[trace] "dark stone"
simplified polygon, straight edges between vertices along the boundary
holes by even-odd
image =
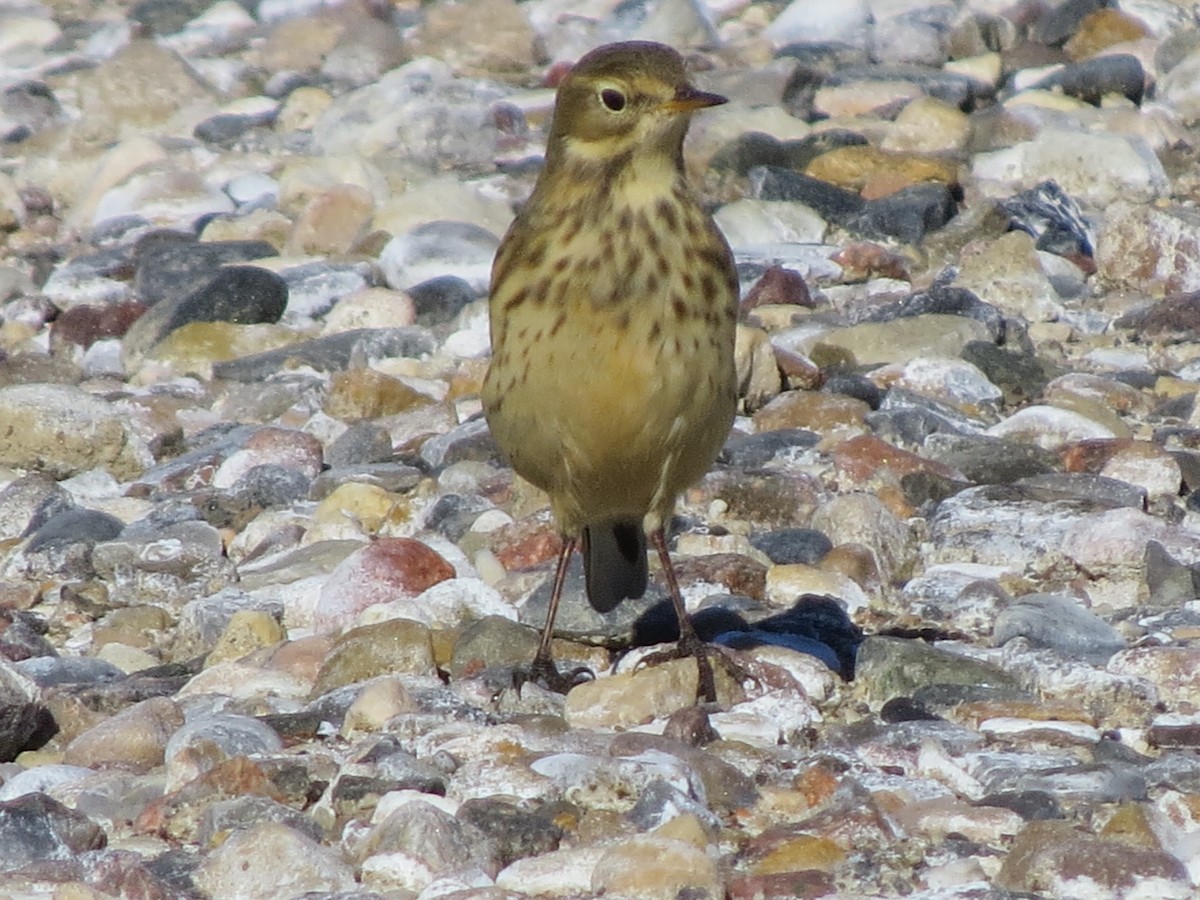
[[[420,450],[420,460],[435,471],[462,461],[495,462],[500,459],[500,449],[482,417],[467,420],[444,434],[437,435],[423,443]]]
[[[195,508],[200,520],[217,529],[241,530],[263,510],[252,494],[220,490],[211,488],[203,488],[191,494],[188,498]],[[146,540],[145,533],[140,529],[135,533],[127,533],[121,536],[126,540]]]
[[[189,322],[229,322],[237,324],[273,323],[279,321],[287,305],[287,287],[281,277],[259,266],[223,266],[210,281],[182,300],[174,309],[174,314],[168,319],[164,334]],[[166,307],[166,303],[159,303],[152,309],[151,314]]]
[[[889,724],[914,721],[937,721],[942,718],[931,712],[922,705],[909,697],[895,697],[885,702],[881,708],[879,715],[882,722]]]
[[[877,308],[862,317],[861,321],[885,322],[900,318],[929,314],[959,315],[979,321],[987,327],[990,335],[996,343],[1003,342],[1006,332],[1006,325],[1002,312],[996,307],[982,300],[970,290],[937,282],[927,290],[914,293],[897,301]]]
[[[410,490],[418,484],[422,476],[421,470],[399,462],[387,462],[343,467],[328,470],[317,477],[311,485],[309,499],[320,501],[341,484],[351,482],[371,484],[393,493],[402,493]]]
[[[125,524],[115,516],[101,511],[78,508],[64,509],[50,518],[33,533],[26,548],[29,553],[77,542],[93,542],[115,539],[122,531]]]
[[[1034,593],[1018,597],[998,613],[993,630],[993,642],[1000,646],[1019,635],[1035,647],[1051,649],[1065,658],[1082,660],[1101,667],[1117,652],[1125,648],[1126,642],[1113,627],[1069,597],[1059,594]]]
[[[337,438],[327,448],[324,455],[325,462],[330,468],[387,462],[393,458],[394,450],[390,436],[386,429],[370,421],[361,421],[352,424]]]
[[[1200,454],[1183,450],[1174,450],[1169,453],[1180,466],[1182,476],[1183,492],[1195,493],[1200,486]],[[1187,395],[1194,400],[1195,395]]]
[[[719,739],[719,735],[713,727],[707,712],[699,707],[685,707],[676,711],[669,716],[663,730],[663,736],[679,741],[689,746],[700,747]]]
[[[260,721],[272,728],[280,737],[288,741],[306,741],[316,739],[329,720],[321,712],[305,710],[300,712],[288,713],[268,714],[258,717]]]
[[[1145,772],[1148,783],[1154,787],[1166,788],[1188,794],[1200,793],[1200,755],[1193,750],[1183,751],[1168,750],[1146,765]]]
[[[0,131],[0,141],[7,143],[19,142],[62,121],[65,117],[62,107],[50,87],[43,81],[29,80],[11,84],[0,93],[0,117],[6,130]]]
[[[1172,558],[1159,541],[1149,541],[1146,546],[1144,555],[1145,563],[1145,579],[1149,592],[1148,606],[1152,609],[1173,609],[1195,600],[1197,596],[1197,589],[1192,568]]]
[[[332,787],[330,798],[336,806],[356,805],[370,798],[377,799],[387,793],[397,790],[411,790],[443,797],[447,788],[444,774],[430,771],[431,767],[418,765],[414,757],[411,772],[398,776],[381,777],[347,774],[340,775]]]
[[[851,221],[844,223],[846,227],[869,237],[895,238],[910,244],[918,244],[927,234],[944,226],[957,212],[957,202],[950,186],[935,181],[905,187],[887,196],[869,201]]]
[[[273,323],[281,318],[288,304],[288,289],[283,279],[271,271],[255,266],[230,265],[221,267],[202,284],[189,293],[166,298],[156,303],[132,325],[125,335],[123,351],[134,358],[149,351],[172,332],[188,324],[199,322],[228,322],[236,324]]]
[[[847,224],[853,221],[862,211],[867,202],[858,194],[835,186],[819,179],[783,168],[767,166],[760,166],[749,170],[752,196],[760,200],[800,202],[805,204],[829,221],[838,224]]]
[[[126,214],[106,219],[95,226],[88,236],[91,243],[99,247],[110,247],[114,245],[126,245],[138,238],[154,232],[154,226],[148,219],[136,214]]]
[[[935,713],[940,714],[952,712],[956,706],[966,703],[974,703],[1028,701],[1033,699],[1029,694],[1009,685],[939,683],[921,686],[911,696],[913,702]]]
[[[277,250],[269,242],[256,240],[216,241],[198,241],[192,236],[178,232],[161,230],[150,233],[139,240],[134,250],[136,266],[135,290],[145,303],[153,305],[163,300],[190,294],[216,277],[221,267],[279,255]]]
[[[1018,814],[1026,821],[1060,819],[1065,817],[1062,807],[1054,796],[1044,791],[1010,791],[992,794],[982,798],[974,805],[997,807],[1007,809]]]
[[[932,435],[968,436],[975,433],[977,429],[963,420],[961,415],[949,413],[944,407],[932,401],[906,404],[895,402],[892,389],[879,410],[866,414],[865,420],[876,436],[885,441],[907,449],[920,450]]]
[[[231,489],[233,493],[251,505],[264,509],[285,507],[308,496],[311,481],[306,475],[293,467],[269,464],[254,467],[241,476]]]
[[[456,813],[458,819],[476,828],[485,836],[500,867],[505,867],[517,860],[557,850],[564,832],[549,816],[523,810],[514,804],[497,798],[471,798],[463,802]]]
[[[140,303],[131,302],[102,306],[76,306],[62,312],[53,323],[51,337],[56,344],[67,343],[87,348],[100,339],[123,337],[133,323],[145,313],[147,307]]]
[[[749,538],[751,545],[762,552],[775,564],[802,564],[816,566],[833,548],[832,541],[822,532],[809,528],[788,528],[767,532],[752,533]]]
[[[861,82],[886,81],[905,81],[916,85],[923,93],[964,110],[968,110],[982,99],[987,99],[990,88],[966,76],[916,64],[889,64],[883,65],[867,63],[840,67],[830,73],[825,82],[825,86],[837,86]]]
[[[710,164],[717,171],[729,170],[739,175],[745,175],[758,165],[802,172],[813,159],[831,150],[846,146],[866,145],[868,141],[862,134],[845,129],[830,129],[814,133],[798,140],[781,141],[768,134],[755,131],[744,133],[719,150],[714,156]]]
[[[1023,498],[1036,500],[1040,502],[1073,501],[1098,509],[1131,508],[1141,510],[1146,508],[1146,493],[1144,489],[1119,480],[1087,473],[1055,473],[1027,477],[1014,483]]]
[[[29,683],[15,677],[8,667],[0,665],[0,762],[11,762],[24,751],[38,749],[46,744],[58,731],[58,726],[48,708],[40,702],[39,691],[29,689]],[[5,845],[0,838],[0,848]]]
[[[203,142],[223,147],[231,146],[241,137],[255,128],[269,126],[274,120],[277,114],[274,109],[260,114],[246,115],[223,113],[212,116],[198,123],[193,130],[193,136]]]
[[[17,478],[0,489],[0,510],[6,525],[6,537],[29,536],[55,516],[74,507],[74,501],[69,493],[48,477],[38,473],[31,473]]]
[[[781,168],[790,168],[787,151],[783,142],[768,134],[756,131],[751,131],[740,135],[717,151],[709,164],[716,171],[729,171],[742,176],[756,166],[771,166]]]
[[[978,484],[1004,484],[1035,476],[1049,474],[1057,469],[1059,462],[1055,454],[1030,443],[1013,441],[981,435],[938,435],[937,439],[929,442],[926,447],[927,455],[933,459],[958,470],[972,482]]]
[[[342,371],[348,368],[353,360],[392,357],[418,357],[434,352],[436,340],[428,330],[420,327],[403,328],[357,329],[330,335],[214,365],[214,377],[235,381],[252,382],[263,380],[294,364],[305,365],[324,372]]]
[[[718,457],[719,461],[725,464],[741,468],[757,468],[765,465],[780,453],[795,449],[809,449],[816,446],[820,437],[813,432],[802,429],[781,429],[779,430],[749,435],[734,433],[728,438]]]
[[[161,675],[147,674],[166,667],[160,667],[106,681],[77,682],[61,685],[58,689],[88,708],[111,716],[136,703],[155,697],[172,697],[195,675],[196,671],[175,675]]]
[[[463,495],[450,493],[439,497],[427,514],[424,527],[439,532],[455,543],[461,539],[481,513],[493,508],[493,504],[481,497],[470,495]]]
[[[1076,201],[1064,192],[1056,182],[1048,180],[1032,188],[1000,201],[998,206],[1008,216],[1010,228],[1026,232],[1034,238],[1038,249],[1076,260],[1083,258],[1090,260],[1094,253],[1094,242],[1091,232]]]
[[[48,628],[47,622],[35,613],[21,610],[0,609],[0,659],[15,661],[41,656],[56,656],[57,652],[49,641],[45,638]]]
[[[681,813],[690,813],[702,822],[706,820],[716,825],[712,813],[706,806],[675,786],[662,779],[657,779],[650,782],[641,792],[634,806],[627,814],[628,820],[641,832],[651,832]]]
[[[200,855],[193,850],[173,849],[162,853],[156,857],[146,861],[146,869],[168,888],[172,892],[171,896],[186,900],[203,897],[194,884],[193,876],[202,861]]]
[[[1084,19],[1090,14],[1111,5],[1107,0],[1066,0],[1054,7],[1043,7],[1043,13],[1033,24],[1030,30],[1030,39],[1035,42],[1049,46],[1058,46],[1063,44],[1078,31]]]
[[[126,677],[124,672],[109,662],[93,657],[54,657],[37,657],[14,663],[17,670],[43,688],[67,684],[90,684],[112,682]]]
[[[1060,374],[1057,368],[1049,361],[1001,347],[985,341],[972,341],[964,347],[960,357],[979,368],[991,382],[1003,391],[1006,404],[1015,405],[1028,401],[1040,395],[1049,381]]]
[[[922,509],[939,503],[969,486],[969,484],[939,473],[925,471],[909,472],[901,477],[901,486],[905,499],[914,506]]]
[[[1137,338],[1149,338],[1163,340],[1195,340],[1200,331],[1200,291],[1167,297],[1144,308],[1127,313],[1115,320],[1114,326],[1132,330]]]
[[[476,292],[464,279],[450,275],[444,275],[422,282],[407,290],[415,305],[417,325],[432,327],[449,324],[455,321],[463,308],[478,298]]]
[[[828,374],[822,386],[822,390],[827,393],[839,394],[863,401],[873,410],[879,409],[884,397],[884,391],[866,376],[848,372],[833,372]]]
[[[183,29],[185,25],[200,14],[208,6],[201,0],[140,0],[129,12],[129,19],[141,25],[147,36],[162,36],[174,34]]]
[[[9,801],[0,801],[0,846],[5,850],[0,856],[0,871],[8,872],[20,869],[28,864],[48,860],[71,860],[78,854],[103,848],[107,841],[102,828],[83,815],[42,793],[31,793]]]
[[[136,265],[132,249],[125,246],[97,250],[73,257],[55,270],[55,277],[81,281],[92,278],[108,278],[116,280],[126,280],[134,276]]]

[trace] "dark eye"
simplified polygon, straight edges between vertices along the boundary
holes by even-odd
[[[621,91],[611,88],[607,88],[600,91],[600,98],[605,107],[611,111],[618,112],[624,109],[626,105],[626,97]]]

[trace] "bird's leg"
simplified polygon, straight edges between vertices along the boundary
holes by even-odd
[[[716,690],[712,666],[704,643],[699,637],[691,621],[686,609],[666,544],[663,528],[659,527],[649,535],[652,544],[657,552],[667,583],[668,590],[679,624],[678,656],[691,655],[696,659],[699,673],[698,697],[702,697],[706,702],[716,702]]]
[[[518,670],[513,676],[517,688],[528,679],[543,684],[552,691],[565,694],[574,686],[590,678],[593,674],[585,668],[577,668],[565,674],[559,672],[552,659],[551,649],[553,628],[566,578],[570,557],[577,545],[578,537],[565,537],[558,557],[547,614],[538,648],[528,671]]]

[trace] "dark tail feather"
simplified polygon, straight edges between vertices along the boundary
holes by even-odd
[[[584,528],[582,546],[587,594],[590,605],[600,613],[609,612],[625,599],[642,597],[648,584],[647,544],[641,521],[593,524]]]

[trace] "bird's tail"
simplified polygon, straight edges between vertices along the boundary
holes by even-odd
[[[646,536],[641,521],[618,521],[594,524],[584,528],[582,546],[587,597],[591,606],[602,614],[614,609],[622,600],[641,597],[645,592],[648,581],[648,573]]]

